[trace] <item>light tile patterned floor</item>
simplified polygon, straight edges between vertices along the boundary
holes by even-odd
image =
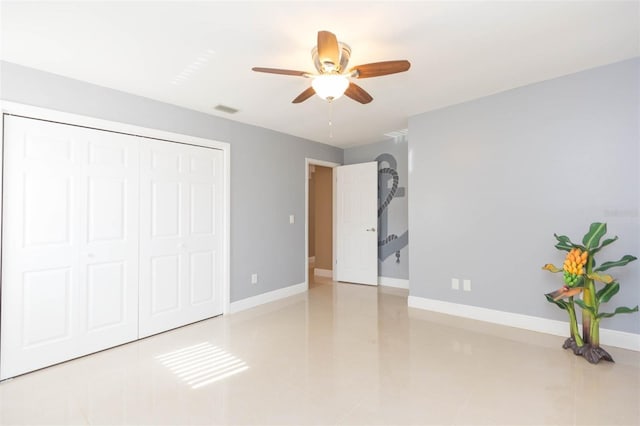
[[[436,314],[407,308],[407,291],[395,289],[344,284],[318,279],[307,293],[232,315],[215,318],[0,383],[0,424],[145,424],[358,425],[566,425],[640,425],[640,353],[608,347],[617,362],[591,365],[561,348],[562,338]]]

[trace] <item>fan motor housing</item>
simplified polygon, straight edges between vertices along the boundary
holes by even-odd
[[[314,64],[317,70],[320,74],[327,73],[340,73],[344,71],[347,67],[350,57],[351,50],[350,46],[343,42],[339,42],[340,57],[339,64],[334,64],[330,62],[322,63],[319,59],[317,46],[312,48],[311,53]]]

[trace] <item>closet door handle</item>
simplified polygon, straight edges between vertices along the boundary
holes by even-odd
[[[373,227],[371,228],[366,229],[366,231],[370,232],[374,232],[377,230]]]

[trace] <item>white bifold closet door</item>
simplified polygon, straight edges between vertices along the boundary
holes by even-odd
[[[146,140],[141,143],[140,160],[141,201],[140,266],[140,299],[139,326],[140,338],[216,315],[222,314],[222,264],[221,212],[222,202],[222,151],[203,147],[172,143],[160,143]]]
[[[137,137],[12,116],[5,116],[4,135],[2,289],[0,379],[9,377],[136,339],[138,334],[138,222],[139,218],[138,149]]]
[[[0,326],[0,379],[11,377],[213,316],[222,314],[223,258],[222,226],[224,167],[223,154],[220,150],[34,119],[5,115],[4,126],[2,247],[2,298]]]

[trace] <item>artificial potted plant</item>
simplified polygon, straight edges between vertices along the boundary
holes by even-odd
[[[563,348],[573,350],[574,354],[582,356],[591,363],[597,363],[602,359],[613,362],[613,358],[607,351],[600,347],[599,330],[600,321],[618,314],[638,312],[638,307],[618,307],[612,312],[600,312],[600,306],[610,300],[620,290],[620,284],[615,278],[607,273],[610,269],[623,266],[638,258],[630,255],[625,255],[618,260],[605,262],[599,265],[596,263],[595,256],[600,250],[616,241],[619,237],[605,239],[601,242],[607,231],[606,223],[595,222],[591,224],[589,230],[584,236],[581,244],[573,243],[567,236],[554,234],[557,241],[556,248],[567,252],[563,266],[559,268],[551,264],[544,265],[543,269],[556,273],[562,272],[564,284],[560,289],[545,295],[548,301],[567,311],[570,325],[570,337],[565,341]],[[581,309],[582,323],[582,335],[578,326],[576,311],[576,305]]]

